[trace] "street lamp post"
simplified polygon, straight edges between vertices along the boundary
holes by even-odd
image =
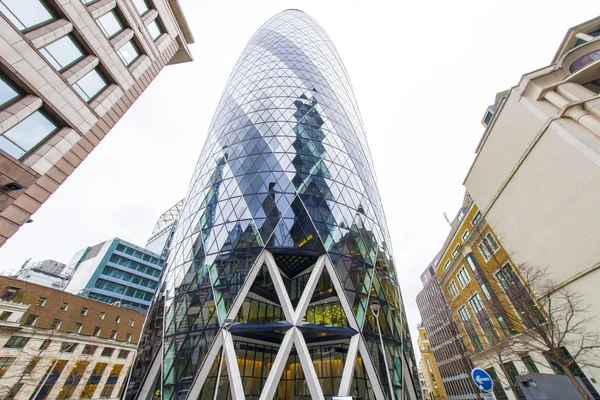
[[[394,398],[394,390],[389,371],[385,349],[379,321],[378,317],[380,310],[380,305],[374,301],[370,306],[372,312],[374,316],[377,323],[378,331],[384,363],[390,391],[390,395]],[[401,389],[404,391],[404,388]]]

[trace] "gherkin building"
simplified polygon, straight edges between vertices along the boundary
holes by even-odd
[[[172,242],[160,292],[150,310],[137,357],[127,386],[126,399],[256,399],[329,399],[334,396],[348,396],[358,399],[420,399],[415,362],[387,229],[364,129],[348,75],[330,38],[312,18],[299,10],[287,10],[271,18],[253,35],[234,68],[217,109],[195,169]]]

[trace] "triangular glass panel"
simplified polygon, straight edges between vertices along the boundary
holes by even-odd
[[[275,399],[307,399],[311,398],[309,389],[299,357],[295,348],[293,345],[281,377],[279,381]]]

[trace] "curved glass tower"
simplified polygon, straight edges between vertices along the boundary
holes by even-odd
[[[323,399],[338,395],[374,399],[419,399],[416,368],[391,251],[390,242],[361,118],[347,73],[330,38],[314,20],[298,10],[289,10],[272,17],[254,34],[233,70],[213,120],[190,185],[170,251],[162,299],[159,295],[154,308],[162,321],[148,320],[145,334],[160,345],[143,347],[130,381],[128,397],[176,399]]]

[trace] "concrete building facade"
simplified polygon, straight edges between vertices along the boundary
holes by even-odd
[[[418,345],[421,356],[421,373],[423,377],[426,389],[422,388],[424,393],[426,393],[425,399],[430,400],[447,400],[447,396],[445,390],[437,364],[430,345],[428,336],[424,326],[421,323],[418,327]]]
[[[70,278],[65,290],[69,292],[77,294],[110,304],[116,303],[144,312],[148,309],[158,288],[164,265],[161,255],[118,238],[114,238],[86,248],[75,253],[67,266],[67,272]]]
[[[193,43],[193,38],[177,0],[97,0],[24,0],[1,2],[0,7],[0,152],[0,246],[15,233],[80,164],[138,98],[164,66],[192,60],[186,44]]]
[[[66,265],[62,263],[52,260],[33,261],[29,258],[16,273],[10,275],[10,277],[27,281],[34,283],[59,289],[64,289],[69,281],[69,276],[65,273]]]
[[[144,318],[141,314],[54,289],[15,279],[0,277],[0,397],[7,400],[33,398],[37,400],[50,399],[91,398],[118,398],[123,389],[127,374],[135,356],[135,352]]]

